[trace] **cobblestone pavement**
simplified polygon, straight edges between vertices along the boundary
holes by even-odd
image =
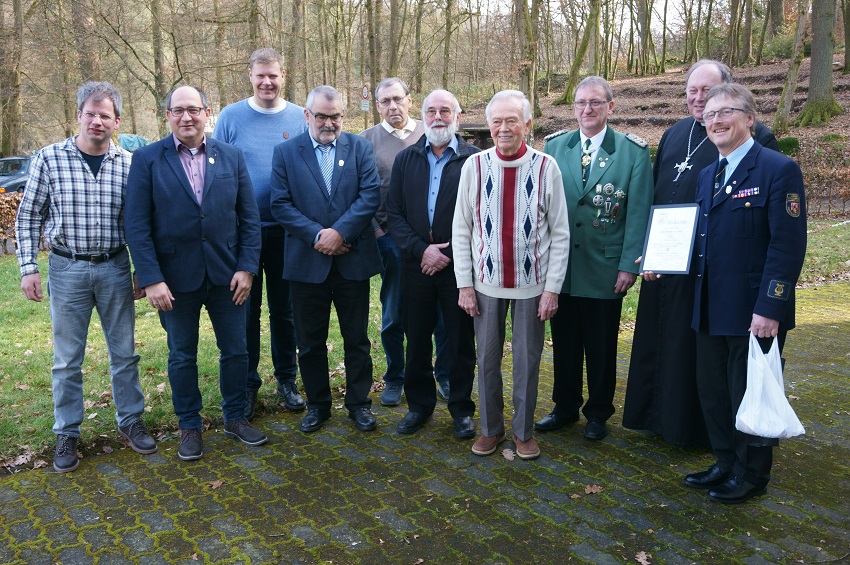
[[[544,455],[534,461],[511,460],[498,453],[481,459],[470,452],[471,441],[454,440],[445,403],[439,403],[434,419],[414,437],[401,437],[394,428],[406,409],[374,407],[380,426],[376,432],[358,432],[340,409],[320,432],[310,435],[297,431],[300,414],[285,413],[257,419],[270,438],[268,445],[252,449],[225,438],[219,429],[205,433],[205,455],[199,462],[179,462],[176,438],[161,442],[159,453],[142,457],[127,449],[99,455],[87,454],[77,471],[61,476],[43,468],[0,478],[0,563],[293,563],[376,564],[747,563],[849,563],[850,559],[850,360],[849,286],[824,289],[802,291],[798,307],[800,327],[788,338],[786,386],[808,431],[802,438],[785,441],[776,452],[773,476],[767,495],[738,506],[722,506],[681,485],[681,475],[708,467],[714,460],[707,451],[678,449],[620,426],[619,413],[611,420],[611,434],[599,443],[583,439],[581,423],[549,434],[536,434]],[[551,356],[547,353],[542,371],[538,417],[551,409]],[[631,333],[623,333],[619,374],[626,373]],[[625,380],[620,380],[617,401],[621,406]]]

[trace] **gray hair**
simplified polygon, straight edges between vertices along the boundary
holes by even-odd
[[[342,106],[342,97],[339,91],[332,86],[324,85],[320,85],[311,90],[307,97],[305,107],[312,112],[312,108],[316,97],[321,95],[325,100],[333,102],[337,101],[340,102],[340,106]]]
[[[279,64],[282,70],[284,62],[283,57],[279,52],[272,48],[259,48],[252,53],[249,59],[249,68],[253,68],[254,65],[258,63],[263,64],[270,64],[276,62]]]
[[[201,99],[203,109],[209,108],[207,96],[204,91],[200,88],[196,86],[190,85],[180,85],[174,87],[167,95],[165,102],[166,109],[170,109],[172,96],[176,90],[185,86],[192,88],[197,91]]]
[[[722,83],[731,83],[733,80],[731,69],[725,64],[719,61],[711,59],[701,59],[691,65],[686,74],[686,84],[687,84],[693,72],[699,68],[706,65],[713,65],[718,71],[720,75]]]
[[[574,90],[573,96],[574,100],[579,90],[585,87],[592,87],[597,86],[602,88],[606,97],[606,102],[610,102],[614,99],[613,91],[609,83],[602,76],[588,76],[580,82]]]
[[[425,119],[425,113],[427,108],[428,102],[431,97],[436,94],[444,94],[449,96],[454,102],[454,113],[458,115],[463,112],[456,97],[450,92],[444,89],[435,89],[428,94],[423,101],[421,111],[422,118]]]
[[[494,103],[498,100],[510,98],[516,99],[520,104],[522,109],[523,121],[527,123],[532,119],[532,111],[531,104],[526,94],[518,90],[503,90],[498,92],[492,97],[485,110],[485,115],[489,124],[491,113],[491,109]]]
[[[108,99],[112,100],[116,117],[120,117],[122,108],[123,100],[122,96],[115,86],[108,82],[104,81],[88,81],[79,87],[77,93],[78,111],[81,112],[86,102],[90,100],[93,102],[99,102]]]
[[[400,85],[406,95],[410,95],[410,90],[406,84],[403,80],[397,77],[388,77],[379,82],[375,89],[375,99],[378,100],[378,93],[383,89],[391,86],[395,84]]]
[[[711,88],[705,98],[705,104],[707,105],[709,101],[715,97],[725,97],[733,99],[745,113],[755,117],[756,112],[755,105],[755,100],[751,91],[746,87],[737,83],[720,83]],[[753,124],[750,128],[750,133],[753,134],[755,127],[755,119],[754,119]]]

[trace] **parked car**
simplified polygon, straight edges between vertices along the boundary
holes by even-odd
[[[31,157],[22,156],[20,157],[0,158],[0,193],[5,194],[19,192],[23,192],[27,179],[29,166],[31,161]]]

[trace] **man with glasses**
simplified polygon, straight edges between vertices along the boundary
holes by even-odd
[[[387,198],[393,164],[396,157],[402,150],[417,143],[423,135],[423,124],[408,116],[412,102],[407,84],[396,76],[381,80],[375,90],[377,107],[382,119],[381,123],[365,130],[360,134],[372,143],[381,180],[381,203],[373,221],[383,265],[380,297],[382,308],[381,338],[387,366],[384,376],[385,388],[381,395],[381,405],[394,406],[400,404],[405,382],[405,371],[404,331],[402,317],[402,259],[399,249],[390,233],[387,218]],[[448,400],[450,386],[448,379],[448,353],[446,349],[446,334],[442,319],[439,315],[435,333],[437,359],[434,369],[438,384],[437,391],[444,400]]]
[[[652,197],[651,166],[646,142],[633,134],[624,135],[607,126],[608,115],[614,110],[613,91],[603,77],[591,76],[580,82],[574,94],[574,109],[579,128],[571,132],[560,132],[548,136],[544,150],[555,158],[564,173],[564,184],[569,213],[572,242],[569,263],[559,302],[560,308],[551,321],[553,348],[553,400],[555,405],[551,413],[535,423],[535,429],[549,432],[579,420],[580,409],[588,420],[583,435],[590,440],[600,440],[608,434],[606,421],[614,414],[613,401],[616,383],[617,341],[623,297],[635,282],[638,270],[635,260],[641,256]],[[584,361],[586,361],[588,398],[585,404],[582,394]]]
[[[131,155],[112,142],[111,137],[121,122],[122,95],[108,82],[86,82],[77,91],[79,134],[42,149],[33,160],[16,220],[17,252],[22,277],[21,287],[27,299],[42,302],[43,292],[37,257],[42,233],[51,250],[49,258],[49,295],[54,355],[52,374],[56,444],[53,468],[61,474],[78,468],[77,446],[84,414],[82,367],[92,309],[97,308],[109,355],[112,393],[120,436],[128,440],[132,449],[143,454],[155,453],[157,446],[141,419],[144,408],[144,398],[140,384],[134,338],[135,311],[133,300],[144,296],[133,283],[124,231],[125,190]]]
[[[393,169],[387,210],[392,236],[404,255],[403,275],[404,327],[407,338],[407,351],[404,382],[409,412],[398,425],[398,431],[405,434],[414,433],[430,419],[436,404],[434,380],[432,376],[432,335],[437,324],[439,310],[446,323],[450,381],[448,407],[453,418],[455,436],[462,439],[475,436],[474,411],[476,406],[471,399],[475,362],[474,329],[472,319],[458,307],[458,292],[452,263],[453,251],[451,246],[452,224],[461,169],[469,156],[479,151],[456,135],[460,107],[454,95],[444,90],[435,90],[426,97],[422,106],[425,136],[397,156]]]
[[[275,147],[272,168],[271,208],[275,218],[287,231],[283,277],[290,281],[301,374],[307,396],[308,410],[299,427],[303,432],[316,432],[330,416],[332,403],[329,375],[327,340],[329,329],[331,304],[335,307],[344,344],[346,381],[345,406],[356,427],[363,431],[375,430],[377,424],[369,397],[372,381],[371,343],[368,334],[370,278],[382,269],[372,221],[380,202],[380,184],[372,145],[362,137],[343,132],[343,106],[341,94],[333,87],[323,85],[312,89],[307,98],[305,115],[308,131]]]
[[[275,49],[263,48],[253,52],[249,60],[249,79],[253,88],[253,96],[225,107],[218,116],[212,137],[243,149],[259,210],[262,227],[262,241],[259,267],[252,288],[248,311],[247,338],[249,359],[247,388],[248,400],[247,418],[251,420],[254,416],[262,380],[258,372],[260,356],[260,324],[264,280],[269,315],[271,351],[278,396],[289,411],[302,411],[306,405],[296,385],[296,344],[289,284],[282,276],[285,240],[285,231],[272,216],[270,201],[270,173],[274,146],[295,137],[305,130],[303,108],[281,98],[280,93],[285,74],[282,68],[283,58]]]
[[[695,200],[700,207],[693,254],[692,272],[695,278],[691,328],[696,332],[696,379],[701,408],[716,461],[708,470],[684,476],[684,484],[690,488],[706,490],[710,500],[726,504],[741,503],[766,492],[772,465],[772,449],[778,440],[750,435],[736,430],[736,415],[747,386],[747,365],[750,332],[766,352],[776,338],[781,351],[787,332],[795,326],[794,289],[802,267],[806,246],[806,211],[803,178],[797,163],[778,152],[762,147],[752,136],[755,120],[755,100],[748,89],[732,82],[714,86],[706,97],[703,116],[710,141],[717,147],[718,159],[700,172]],[[648,272],[643,277],[654,281],[656,276]]]
[[[202,397],[198,385],[197,357],[201,308],[206,307],[219,349],[219,380],[225,436],[252,446],[262,445],[268,439],[245,419],[247,405],[246,384],[248,365],[245,310],[259,262],[260,226],[257,207],[242,150],[205,136],[204,129],[211,113],[204,92],[194,86],[180,86],[171,91],[166,98],[167,117],[173,134],[134,153],[128,179],[127,198],[127,236],[140,284],[166,332],[169,350],[168,375],[181,436],[177,456],[182,460],[196,460],[203,456],[202,426]]]
[[[650,431],[674,446],[708,445],[708,439],[698,397],[696,381],[696,334],[690,327],[693,302],[694,275],[661,278],[656,284],[641,286],[623,412],[623,425],[627,428]],[[708,140],[703,113],[706,97],[711,88],[719,84],[733,82],[730,68],[719,61],[704,59],[692,64],[686,75],[686,100],[689,116],[677,122],[662,135],[655,157],[653,172],[655,184],[654,205],[694,203],[698,173],[719,158],[716,146]],[[754,137],[763,147],[778,150],[777,141],[769,129],[756,120]]]

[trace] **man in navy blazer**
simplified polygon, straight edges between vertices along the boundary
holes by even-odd
[[[685,485],[708,490],[709,499],[724,503],[740,503],[765,492],[772,464],[772,447],[777,440],[748,435],[735,429],[735,417],[747,386],[748,333],[753,332],[766,352],[775,337],[782,347],[786,332],[794,327],[794,290],[804,259],[806,243],[806,217],[803,178],[798,164],[778,152],[763,147],[752,138],[755,103],[751,92],[739,84],[727,83],[714,86],[708,94],[703,114],[709,139],[717,146],[721,160],[701,171],[695,201],[700,205],[693,264],[696,283],[692,327],[697,333],[697,389],[716,463],[705,471],[685,476]]]
[[[247,370],[246,317],[247,301],[258,265],[260,246],[260,224],[256,201],[241,149],[205,137],[204,128],[211,114],[204,92],[194,86],[176,87],[166,98],[167,115],[173,134],[134,153],[128,178],[126,212],[126,234],[139,282],[166,331],[169,349],[168,374],[172,392],[172,401],[182,434],[177,455],[183,460],[195,460],[203,456],[201,408],[202,400],[198,385],[197,353],[200,311],[205,305],[213,325],[220,354],[220,385],[225,435],[249,445],[262,445],[268,439],[245,419]]]
[[[331,303],[336,308],[345,350],[346,385],[345,404],[358,429],[365,431],[377,428],[369,397],[372,379],[371,343],[368,336],[370,277],[381,271],[381,261],[371,221],[380,203],[380,180],[371,143],[361,137],[342,132],[343,106],[340,93],[332,87],[322,85],[312,90],[307,98],[305,113],[308,131],[275,147],[271,183],[272,214],[287,230],[283,278],[290,281],[301,374],[308,400],[308,411],[301,421],[300,429],[305,432],[317,431],[330,416],[331,397],[327,351],[327,341]]]

